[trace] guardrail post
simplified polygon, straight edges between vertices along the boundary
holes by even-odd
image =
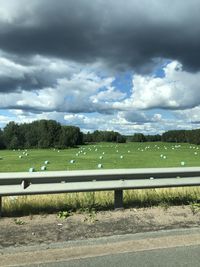
[[[114,208],[115,210],[122,209],[123,209],[123,190],[118,190],[120,189],[114,191]]]
[[[0,217],[2,217],[2,196],[0,196]]]

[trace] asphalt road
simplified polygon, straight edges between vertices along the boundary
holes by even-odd
[[[132,266],[141,267],[167,267],[165,266],[174,267],[181,267],[185,266],[192,267],[200,267],[200,246],[190,246],[188,247],[181,247],[166,249],[159,249],[147,251],[134,252],[126,253],[121,253],[112,255],[104,256],[99,256],[91,258],[82,259],[69,261],[56,262],[38,265],[42,267],[62,267],[66,266],[71,267],[108,267],[106,266],[113,267],[134,267]],[[37,265],[32,265],[28,267],[34,267],[39,266]]]
[[[194,228],[192,229],[184,229],[163,231],[108,237],[79,241],[66,242],[48,245],[44,245],[33,247],[9,248],[8,250],[0,251],[0,266],[19,266],[34,267],[38,266],[51,267],[61,266],[78,267],[88,267],[93,266],[98,267],[139,266],[143,266],[161,267],[167,266],[171,267],[176,266],[189,266],[191,267],[200,266],[200,228]]]

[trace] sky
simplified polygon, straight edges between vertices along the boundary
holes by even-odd
[[[200,8],[200,0],[183,1],[179,0],[79,0],[16,0],[0,0],[0,128],[4,127],[10,120],[19,123],[26,123],[42,119],[53,119],[64,125],[71,125],[78,126],[84,132],[99,130],[112,130],[128,135],[141,132],[145,134],[160,134],[168,130],[177,129],[188,129],[199,128],[200,118],[200,20],[199,12]]]

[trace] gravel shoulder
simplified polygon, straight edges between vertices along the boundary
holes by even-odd
[[[174,229],[198,227],[200,226],[200,211],[193,212],[190,206],[174,206],[169,208],[163,207],[159,207],[136,209],[128,209],[116,211],[103,211],[95,213],[85,213],[79,214],[75,213],[64,219],[58,218],[57,214],[39,215],[11,218],[0,218],[0,254],[2,254],[5,248],[25,246],[30,246],[42,244],[46,244],[46,245],[58,242],[63,242],[73,240],[81,240],[100,237],[118,235],[139,233],[169,229]]]

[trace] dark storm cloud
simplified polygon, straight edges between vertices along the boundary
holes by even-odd
[[[19,92],[22,90],[28,90],[26,91],[37,89],[42,89],[49,86],[54,86],[52,85],[56,84],[56,80],[49,78],[50,79],[45,78],[45,76],[35,74],[34,76],[32,75],[25,75],[24,77],[20,78],[16,78],[6,77],[0,78],[0,92],[2,93],[6,93]]]
[[[5,76],[0,77],[0,93],[11,93],[16,91],[20,92],[22,90],[29,91],[36,90],[40,90],[44,88],[57,86],[56,85],[57,83],[57,79],[62,78],[64,74],[62,74],[51,72],[48,68],[46,69],[36,69],[33,71],[28,73],[24,73],[23,76],[18,77],[16,78],[11,75],[9,76],[11,77]]]
[[[11,93],[17,91],[19,92],[23,90],[28,91],[35,90],[39,90],[50,87],[56,87],[59,79],[66,78],[70,78],[73,72],[73,65],[70,69],[63,61],[52,58],[45,58],[38,56],[32,57],[28,56],[23,58],[18,55],[12,55],[3,53],[0,56],[0,93]]]
[[[110,0],[106,1],[100,0],[95,1],[83,0],[70,0],[66,1],[40,0],[28,1],[18,0],[18,5],[24,6],[24,9],[17,8],[10,5],[9,9],[15,8],[16,10],[10,20],[1,19],[0,34],[0,49],[10,53],[26,56],[38,54],[68,59],[80,62],[91,62],[100,59],[106,62],[110,67],[121,68],[126,68],[130,67],[141,72],[148,72],[154,63],[153,58],[161,57],[179,60],[187,68],[191,70],[200,70],[200,62],[198,57],[200,44],[200,18],[199,14],[200,2],[196,0],[186,1],[170,0],[166,1],[144,0],[140,1],[132,0],[123,1]]]

